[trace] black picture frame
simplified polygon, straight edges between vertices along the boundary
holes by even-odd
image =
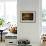
[[[20,11],[20,21],[23,23],[35,23],[36,21],[36,11]]]

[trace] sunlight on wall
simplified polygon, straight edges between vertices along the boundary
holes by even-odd
[[[4,2],[0,2],[0,17],[3,16],[4,16]]]
[[[6,15],[7,21],[17,24],[17,2],[15,1],[10,1],[12,2],[9,1],[7,2],[6,3]]]
[[[42,9],[46,9],[46,0],[42,0]]]
[[[6,22],[11,22],[12,24],[16,24],[17,27],[17,0],[13,1],[7,1],[3,2],[5,1],[0,1],[0,17],[4,18]]]

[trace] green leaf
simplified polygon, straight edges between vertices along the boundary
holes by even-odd
[[[0,18],[0,25],[1,27],[4,23],[5,22],[4,19]]]

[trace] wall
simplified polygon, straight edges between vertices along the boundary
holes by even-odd
[[[29,39],[32,45],[35,46],[40,46],[40,36],[41,32],[40,28],[41,24],[41,10],[42,4],[41,6],[42,0],[17,0],[17,7],[18,19],[18,39]],[[21,23],[20,20],[20,11],[36,11],[36,23]]]
[[[0,17],[4,19],[5,19],[6,22],[4,23],[11,22],[13,25],[13,23],[16,24],[17,27],[17,0],[0,0]]]

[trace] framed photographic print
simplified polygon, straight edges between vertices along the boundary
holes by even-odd
[[[28,22],[32,23],[36,22],[36,12],[34,11],[21,11],[20,14],[21,14],[20,17],[21,19],[20,20],[21,22],[25,22],[28,23]]]

